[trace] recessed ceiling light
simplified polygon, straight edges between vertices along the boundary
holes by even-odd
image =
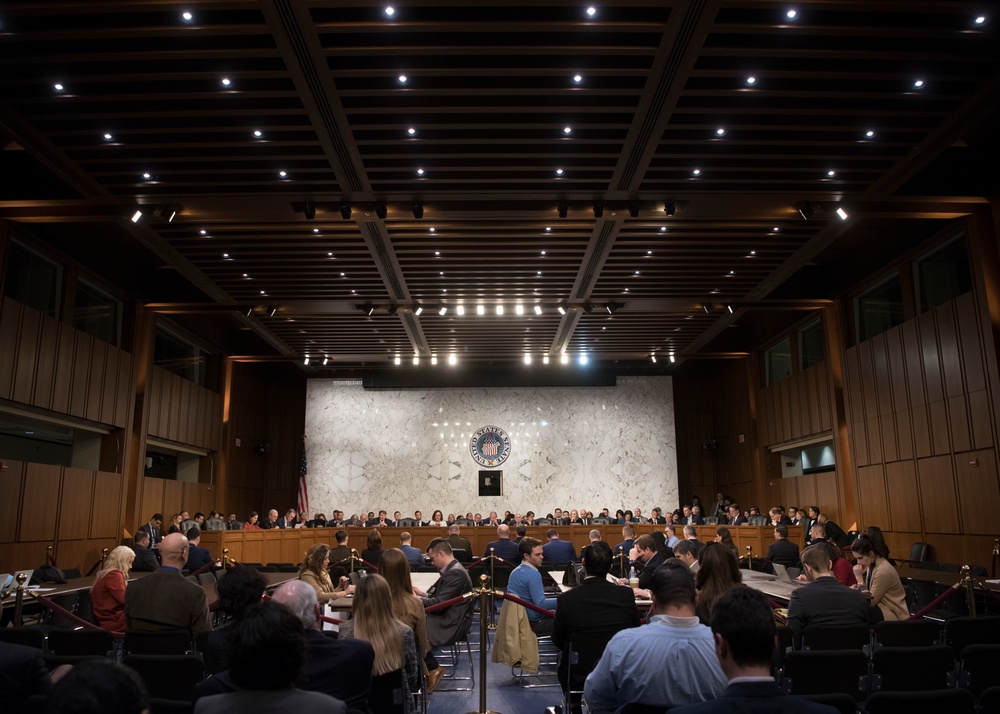
[[[515,314],[520,316],[524,314],[524,310],[523,305],[519,303],[515,305]]]
[[[745,81],[746,85],[751,86],[755,85],[757,81],[757,78],[753,75],[751,75],[746,77]]]
[[[543,250],[539,252],[541,256],[545,256],[547,253],[547,251]]]
[[[259,294],[264,295],[266,295],[266,291],[260,289]]]
[[[184,11],[181,15],[182,20],[189,23],[193,21],[194,17],[192,13],[188,11]]]
[[[230,254],[228,253],[223,253],[222,256],[224,259],[228,259],[230,258]]]
[[[451,353],[448,358],[448,364],[452,366],[456,365],[457,363],[457,358],[456,354],[452,353]]]
[[[651,250],[647,250],[646,253],[647,256],[651,256],[653,253],[653,251]]]
[[[415,136],[417,132],[417,130],[413,127],[409,127],[407,130],[407,134],[411,136]]]
[[[717,127],[715,134],[720,137],[725,135],[727,133],[726,132],[725,128],[719,127],[718,129]]]
[[[258,129],[254,129],[252,133],[255,138],[261,138],[263,135],[262,131]]]
[[[141,209],[137,209],[131,217],[131,221],[134,223],[138,223],[142,216],[143,215]]]
[[[548,355],[544,355],[542,360],[545,365],[549,364],[549,359],[550,359]],[[544,421],[543,424],[544,426]]]
[[[563,132],[566,136],[572,134],[572,127],[568,126],[564,127]]]
[[[536,315],[541,315],[543,311],[541,306],[539,305],[535,305],[533,309]]]
[[[335,255],[331,252],[328,252],[327,255],[328,257],[332,257]]]
[[[523,357],[524,364],[529,365],[531,364],[531,354],[526,352]]]
[[[781,231],[780,227],[773,227],[772,230],[772,232],[777,233]]]
[[[560,315],[565,315],[566,311],[564,307],[558,305],[557,310]]]
[[[728,272],[729,277],[730,276],[734,276],[736,271],[732,270]]]
[[[918,79],[914,81],[913,86],[914,88],[918,88],[918,89],[923,87],[925,83],[923,79]]]
[[[346,277],[346,274],[343,272],[341,272],[340,275],[342,277]]]
[[[441,255],[440,251],[435,251],[434,254],[437,258],[438,257]]]
[[[399,83],[405,85],[408,81],[408,77],[404,74],[400,74],[397,79]]]
[[[424,175],[424,169],[422,168],[418,168],[416,171],[417,175],[422,176]]]
[[[225,87],[229,87],[233,84],[232,83],[231,79],[227,77],[223,77],[220,81],[220,84]]]
[[[564,172],[562,168],[557,168],[555,172],[557,176],[562,176]]]
[[[284,170],[280,170],[278,173],[279,177],[284,178],[288,177],[287,176],[287,172]]]
[[[203,229],[202,229],[199,231],[200,235],[207,235],[207,230]]]
[[[65,91],[65,86],[61,83],[58,82],[53,84],[53,89],[57,92],[61,92]]]
[[[562,353],[560,357],[560,363],[563,364],[568,364],[569,360],[569,356],[565,353]]]
[[[420,307],[418,307],[414,312],[414,313],[416,316],[420,316],[422,314],[423,310],[422,306]]]
[[[832,170],[828,170],[826,174],[827,176],[832,178],[832,177],[836,176],[836,171]]]
[[[839,206],[836,210],[837,215],[843,220],[847,220],[849,216],[845,209]]]
[[[456,314],[459,316],[464,316],[465,312],[464,306],[460,305],[456,306]]]
[[[114,137],[111,133],[106,133],[104,134],[103,135],[103,139],[106,141],[112,141]]]
[[[865,136],[868,138],[874,138],[875,134],[874,130],[868,129],[870,130],[866,131]]]
[[[432,356],[431,359],[431,364],[433,365],[437,365],[438,361],[437,357],[436,356]]]
[[[386,16],[389,17],[393,17],[395,14],[395,8],[392,6],[386,6],[383,11]]]
[[[977,26],[982,26],[987,23],[988,19],[985,15],[978,15],[974,20],[974,24]]]
[[[485,314],[485,306],[482,304],[478,304],[476,310],[477,315],[481,315],[480,316]]]
[[[429,230],[430,233],[434,233],[436,232],[436,228],[434,227],[430,227]]]
[[[579,74],[575,74],[572,78],[572,82],[575,84],[581,84],[583,81],[583,76]]]
[[[502,316],[504,313],[504,307],[502,304],[496,306],[495,311],[498,316]]]
[[[541,273],[543,272],[539,271],[535,274],[540,277],[543,274]]]
[[[144,172],[142,175],[143,179],[148,180],[152,179],[152,175],[148,172]]]
[[[640,271],[635,271],[634,274],[634,276],[638,276],[640,275]]]
[[[586,10],[586,15],[591,18],[595,17],[597,14],[597,8],[594,6],[588,6]]]
[[[796,19],[797,15],[797,11],[794,9],[789,9],[785,14],[786,18],[790,20],[792,20]]]
[[[756,255],[756,250],[751,250],[750,252],[749,250],[749,255],[752,256]]]
[[[661,226],[660,228],[660,232],[665,232],[667,231],[667,227],[665,226]]]
[[[586,354],[581,354],[578,359],[579,364],[581,365],[585,365],[587,364],[589,360]]]
[[[442,270],[440,273],[439,271],[439,276],[442,277],[444,276],[444,272]]]
[[[447,308],[445,307],[441,307],[438,312],[439,316],[444,316],[447,312]]]
[[[696,176],[700,176],[701,174],[701,170],[696,168],[692,170],[692,175]]]

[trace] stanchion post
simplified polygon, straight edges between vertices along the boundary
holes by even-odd
[[[482,616],[487,606],[487,596],[492,589],[487,589],[488,576],[484,573],[480,577],[480,588],[479,592],[481,617],[480,618],[480,679],[479,684],[480,688],[479,707],[478,711],[467,714],[498,714],[487,709],[486,699],[487,695],[487,662],[486,657],[488,632],[486,619]]]
[[[971,617],[976,618],[976,613],[974,589],[974,585],[971,573],[971,569],[969,565],[963,565],[961,569],[961,584],[965,589],[968,605],[969,613]]]
[[[106,566],[106,563],[109,552],[109,549],[105,547],[102,550],[101,567],[102,571]]]
[[[50,543],[50,545],[46,546],[46,564],[55,565],[55,561],[53,555],[53,547]]]
[[[752,545],[747,544],[746,548],[748,564],[748,570],[752,570],[752,560],[753,554]]]
[[[1000,561],[1000,538],[995,539],[995,540],[992,552],[992,573],[991,578],[996,579],[997,577],[997,571],[998,561]]]
[[[15,607],[13,625],[16,629],[23,625],[23,606],[25,589],[27,577],[24,573],[18,573],[16,577],[17,586],[15,600]]]
[[[487,626],[489,630],[496,630],[495,613],[495,589],[496,585],[495,576],[495,561],[496,563],[495,548],[490,547],[490,599],[489,620]],[[481,649],[485,643],[481,641]],[[481,609],[481,613],[486,612]]]
[[[224,548],[222,552],[222,564],[223,570],[228,569],[229,565],[229,548]]]

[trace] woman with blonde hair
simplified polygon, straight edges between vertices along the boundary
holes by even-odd
[[[695,578],[697,597],[697,610],[702,623],[711,625],[714,605],[723,594],[736,587],[743,587],[738,561],[732,551],[720,543],[713,542],[706,545],[698,561],[700,566]]]
[[[328,570],[330,563],[329,555],[330,547],[325,544],[313,544],[308,551],[299,572],[299,579],[310,585],[316,590],[318,601],[322,603],[330,602],[353,592],[353,586],[347,586],[347,578],[341,578],[340,582],[336,587],[333,583]]]
[[[181,532],[180,526],[183,521],[182,513],[175,513],[171,518],[171,524],[168,531],[168,534],[179,532]]]
[[[372,673],[375,677],[399,670],[403,671],[404,694],[403,698],[406,714],[414,714],[416,708],[411,692],[416,691],[420,683],[420,670],[415,642],[414,631],[394,616],[391,591],[386,579],[378,574],[371,574],[361,579],[355,592],[352,619],[340,625],[339,637],[343,639],[361,639],[372,645],[375,655]]]
[[[110,552],[105,562],[105,567],[98,572],[91,588],[92,612],[97,622],[103,629],[115,632],[124,632],[126,628],[126,620],[124,607],[128,573],[135,558],[134,550],[126,546],[118,546]]]
[[[413,630],[419,655],[423,658],[421,663],[423,674],[429,673],[426,659],[431,649],[426,632],[426,617],[421,600],[414,595],[409,562],[403,552],[397,548],[384,551],[380,573],[386,579],[391,593],[393,614],[402,622]],[[429,678],[431,684],[430,691],[434,689],[444,670],[438,666],[432,666]],[[432,659],[432,664],[436,665],[436,660]]]

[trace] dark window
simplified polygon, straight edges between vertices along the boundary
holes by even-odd
[[[61,270],[60,266],[16,241],[10,241],[4,287],[5,295],[50,317],[58,317],[61,277]]]
[[[791,376],[792,370],[792,361],[790,343],[790,339],[786,337],[775,345],[765,351],[765,369],[766,383],[769,385],[783,380]]]
[[[73,320],[74,327],[94,337],[116,346],[120,345],[121,302],[83,280],[79,280],[77,284]]]
[[[970,269],[964,238],[961,236],[914,262],[914,269],[918,300],[918,309],[921,313],[934,308],[972,289]]]
[[[818,320],[798,330],[799,364],[800,369],[805,369],[813,365],[823,362],[825,358],[825,342],[822,321]]]
[[[195,345],[162,327],[157,327],[154,352],[154,364],[201,386],[205,384],[206,353]]]
[[[856,309],[859,341],[864,341],[902,323],[904,319],[904,311],[901,287],[898,274],[894,274],[891,278],[860,295],[856,300]]]

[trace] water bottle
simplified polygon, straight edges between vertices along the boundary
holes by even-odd
[[[634,567],[632,567],[630,571],[629,578],[629,583],[630,587],[634,590],[638,589],[639,583],[638,576]]]

